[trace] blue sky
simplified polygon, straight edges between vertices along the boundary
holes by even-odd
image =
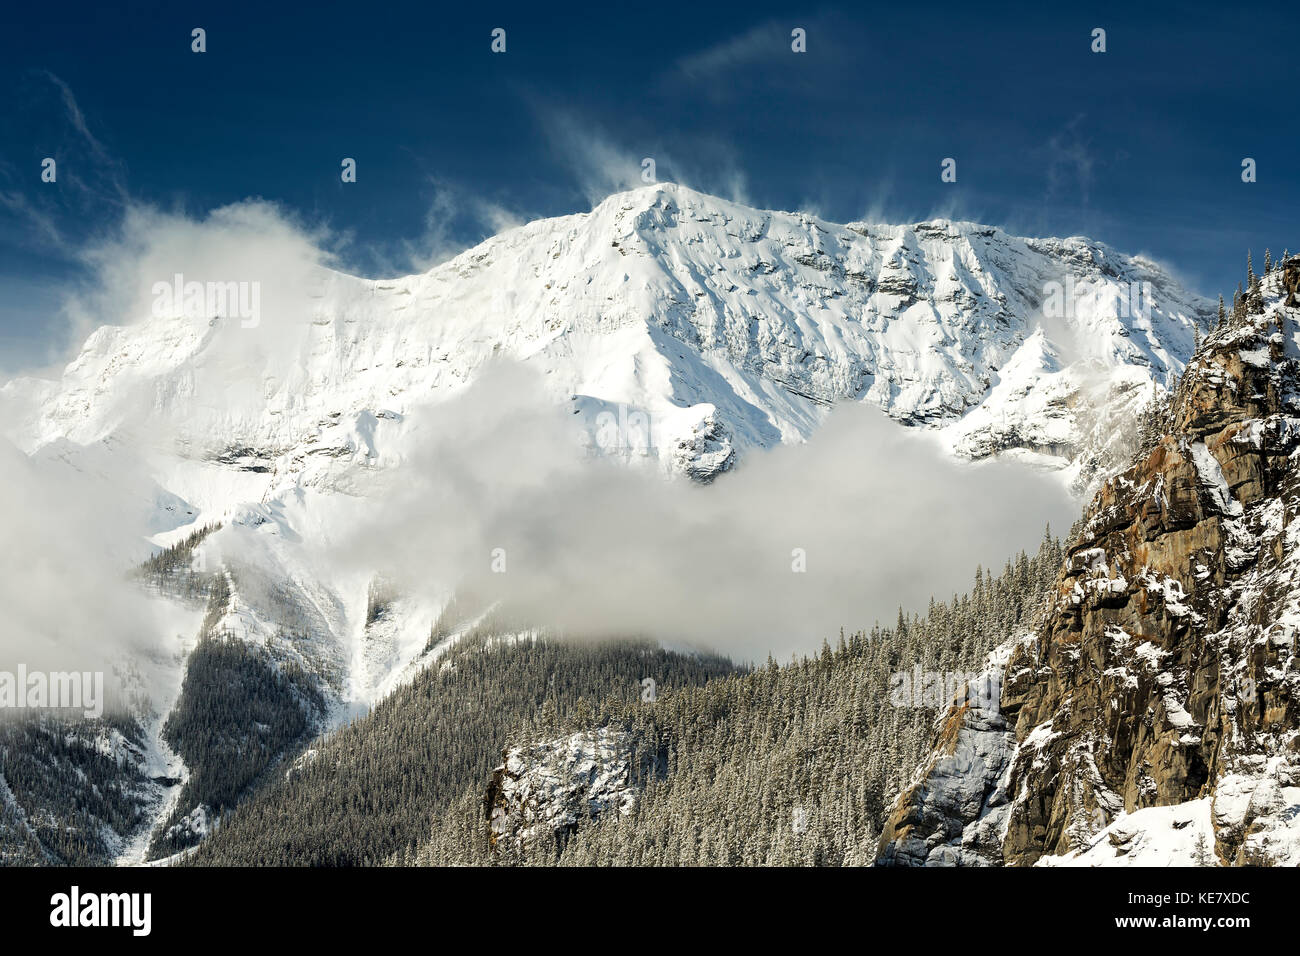
[[[1289,107],[1300,13],[1195,6],[916,4],[606,4],[598,6],[313,3],[306,11],[227,2],[190,4],[5,4],[0,22],[0,372],[50,362],[71,345],[62,297],[89,278],[88,250],[116,233],[128,208],[141,204],[194,216],[253,196],[275,201],[301,223],[326,232],[342,266],[369,275],[410,271],[521,220],[585,210],[610,191],[639,184],[641,158],[655,157],[659,177],[763,207],[810,210],[831,220],[913,221],[939,215],[982,221],[1034,236],[1082,234],[1156,257],[1204,294],[1230,293],[1242,274],[1246,249],[1300,249],[1296,219],[1300,135]],[[357,183],[340,182],[341,158],[357,159]],[[41,160],[58,160],[58,183],[41,183]],[[957,159],[957,183],[940,182],[940,161]],[[207,53],[190,52],[193,27],[207,30]],[[790,30],[807,31],[807,53],[791,53]],[[1258,182],[1241,182],[1242,158],[1257,160]],[[1094,27],[1106,29],[1107,52],[1090,52]],[[494,27],[506,29],[506,53],[489,50]]]

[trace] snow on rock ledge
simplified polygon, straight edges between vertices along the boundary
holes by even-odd
[[[1171,806],[1149,807],[1130,813],[1123,813],[1093,837],[1087,848],[1062,856],[1043,857],[1035,865],[1045,867],[1146,866],[1212,866],[1218,864],[1213,851],[1215,835],[1211,820],[1211,800],[1201,799]]]

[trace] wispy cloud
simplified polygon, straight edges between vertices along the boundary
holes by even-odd
[[[790,52],[790,27],[769,21],[758,25],[738,35],[683,57],[676,62],[675,69],[684,78],[694,81],[712,80],[723,74],[754,65]]]
[[[1086,205],[1094,178],[1095,155],[1080,131],[1086,116],[1080,113],[1049,139],[1041,151],[1046,161],[1047,199],[1057,199],[1075,192],[1081,204]]]
[[[51,247],[65,255],[71,255],[75,251],[75,247],[65,239],[57,224],[54,216],[46,209],[41,208],[20,192],[14,190],[0,191],[0,207],[8,211],[15,219],[27,223],[38,245]]]
[[[64,190],[42,182],[24,191],[23,185],[37,181],[30,171],[21,173],[9,164],[0,165],[0,171],[11,188],[0,189],[0,208],[20,227],[24,242],[68,260],[77,259],[80,246],[69,237],[75,230],[84,230],[85,223],[106,207],[118,213],[131,203],[123,162],[114,156],[94,133],[70,86],[53,72],[42,70],[33,73],[42,83],[38,101],[47,100],[49,87],[56,93],[63,125],[63,147],[50,146],[51,158],[55,159],[56,184],[70,188]]]
[[[110,190],[111,195],[101,197],[124,205],[131,200],[126,185],[124,164],[107,149],[102,142],[91,130],[84,114],[70,86],[54,73],[47,70],[40,72],[58,91],[67,120],[77,138],[88,152],[96,176],[70,176],[69,181],[91,192],[102,195],[104,185]]]

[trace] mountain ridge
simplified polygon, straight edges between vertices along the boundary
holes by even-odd
[[[322,269],[309,259],[257,263],[258,248],[197,273],[178,260],[141,277],[145,291],[182,273],[187,282],[261,282],[259,316],[192,314],[151,308],[142,292],[137,323],[96,329],[57,382],[14,380],[0,394],[33,412],[9,424],[20,449],[44,461],[109,475],[115,458],[138,465],[154,485],[141,493],[151,508],[140,528],[140,560],[212,524],[221,526],[186,556],[229,583],[209,629],[248,645],[259,661],[302,670],[322,695],[323,726],[336,727],[390,693],[442,652],[429,640],[456,583],[447,581],[442,599],[404,594],[373,614],[373,577],[319,560],[335,527],[385,490],[384,482],[421,442],[417,413],[462,394],[497,359],[508,358],[535,369],[552,404],[573,411],[574,448],[705,484],[718,479],[757,450],[809,439],[837,402],[875,403],[897,422],[931,429],[960,458],[1011,454],[1087,487],[1125,447],[1125,422],[1177,375],[1209,306],[1152,263],[1084,240],[1021,240],[992,227],[938,220],[907,226],[829,223],[807,214],[757,211],[672,184],[612,195],[589,213],[539,221],[502,233],[421,275],[372,281]],[[170,668],[154,702],[176,700],[185,668]],[[1130,314],[1133,288],[1145,283],[1156,291],[1149,309]],[[170,754],[155,732],[165,714],[141,715],[153,734],[142,750]],[[1046,307],[1057,286],[1072,293],[1057,317]],[[175,806],[168,809],[180,820],[197,808]],[[241,554],[239,568],[225,566],[228,552]]]
[[[993,227],[938,219],[906,226],[830,223],[807,214],[759,211],[668,184],[613,195],[587,213],[537,221],[497,235],[421,275],[369,281],[304,265],[300,275],[265,281],[262,299],[285,307],[250,330],[229,318],[214,322],[161,316],[94,332],[56,386],[11,381],[4,393],[26,396],[41,409],[19,429],[18,444],[29,451],[60,436],[82,442],[101,439],[123,420],[159,412],[184,440],[224,440],[209,453],[252,452],[250,465],[274,469],[278,459],[335,453],[355,461],[384,457],[384,415],[454,391],[490,359],[503,354],[542,368],[556,401],[572,401],[591,446],[599,447],[596,418],[624,406],[649,417],[653,455],[668,472],[686,472],[699,455],[687,447],[703,431],[737,453],[806,438],[835,401],[868,401],[902,423],[947,425],[952,449],[968,458],[1021,447],[1068,465],[1086,436],[1069,406],[1132,406],[1137,386],[1167,383],[1191,351],[1194,323],[1208,324],[1211,307],[1150,262],[1083,239],[1019,239]],[[1043,316],[1048,285],[1078,282],[1070,315]],[[1134,285],[1149,284],[1155,304],[1144,317],[1124,315]],[[133,410],[120,393],[133,388],[145,393]],[[984,413],[963,428],[957,420],[976,408]],[[1125,395],[1090,397],[1095,384]],[[249,375],[236,389],[219,375]]]

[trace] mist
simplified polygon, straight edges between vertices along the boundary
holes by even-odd
[[[923,611],[932,595],[942,600],[969,589],[977,564],[1000,567],[1014,551],[1036,549],[1047,523],[1064,530],[1078,512],[1058,476],[1002,461],[974,464],[952,460],[930,434],[901,427],[869,405],[838,406],[807,445],[750,452],[733,471],[707,486],[664,480],[655,468],[577,456],[574,425],[546,399],[538,376],[521,366],[496,364],[459,397],[415,416],[416,443],[405,462],[389,474],[377,504],[345,536],[339,553],[356,566],[372,568],[406,590],[434,593],[448,585],[506,609],[511,618],[584,637],[641,636],[715,649],[746,661],[813,651],[839,633],[894,620],[898,608]]]
[[[146,476],[103,447],[83,449],[62,441],[33,457],[0,437],[0,486],[8,503],[0,512],[0,571],[0,671],[13,673],[20,664],[31,670],[105,673],[111,707],[119,703],[120,682],[114,673],[126,663],[135,672],[159,651],[167,610],[126,577],[128,569],[150,551],[139,532],[158,490]]]

